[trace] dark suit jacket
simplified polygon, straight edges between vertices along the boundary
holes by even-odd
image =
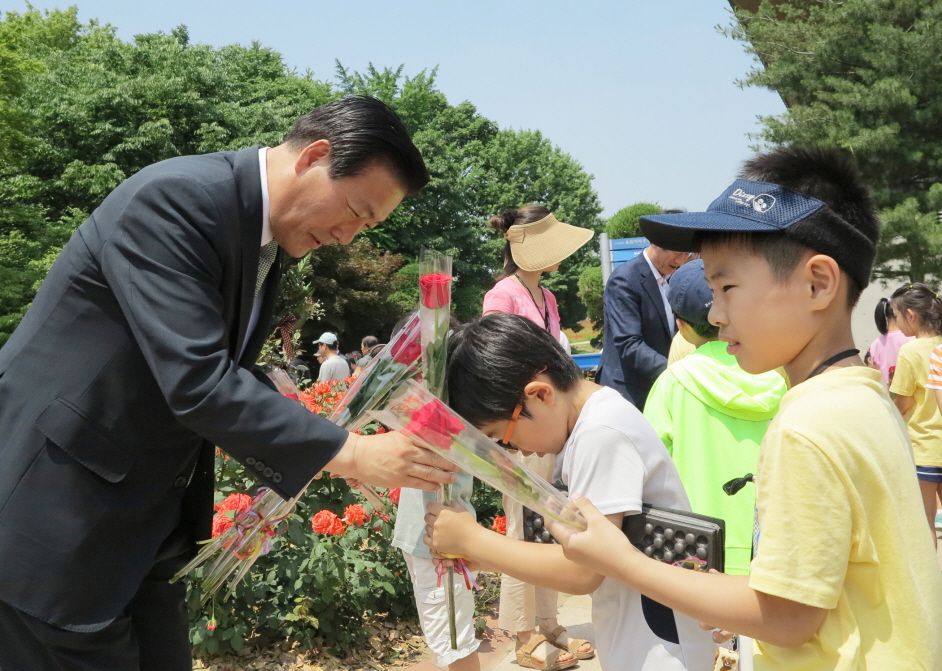
[[[146,168],[117,187],[77,230],[52,267],[27,314],[0,353],[0,600],[55,625],[88,626],[114,619],[126,606],[170,533],[184,527],[190,543],[210,536],[214,444],[253,468],[259,480],[286,498],[296,495],[345,442],[346,432],[274,391],[253,366],[269,330],[278,281],[266,283],[262,313],[254,333],[247,333],[260,252],[262,205],[257,147],[241,151],[175,158]],[[249,342],[240,361],[234,361],[247,337]]]
[[[614,269],[605,287],[603,296],[604,312],[604,327],[603,350],[599,374],[599,383],[617,390],[637,407],[643,409],[646,398],[655,380],[666,367],[672,337],[668,319],[673,317],[667,314],[655,277],[642,254]]]

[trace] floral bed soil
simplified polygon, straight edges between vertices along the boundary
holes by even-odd
[[[280,646],[263,650],[254,649],[248,646],[235,655],[195,658],[193,671],[380,671],[409,669],[421,661],[431,659],[432,655],[427,647],[418,622],[395,622],[377,621],[365,626],[371,637],[366,648],[346,658],[339,658],[326,652],[327,643],[320,639],[315,650],[301,652],[294,643],[286,642]],[[478,612],[484,614],[478,623],[483,631],[481,653],[508,643],[506,632],[496,628],[497,621],[494,607],[499,597],[500,574],[480,572],[476,578],[483,589],[474,595]]]
[[[363,671],[407,668],[430,656],[419,626],[417,622],[400,623],[375,623],[366,627],[370,634],[369,647],[347,658],[338,658],[325,651],[322,645],[311,651],[299,651],[287,643],[279,647],[259,651],[247,647],[235,656],[208,657],[195,660],[193,670],[206,671]]]

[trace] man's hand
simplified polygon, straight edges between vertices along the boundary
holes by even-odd
[[[393,488],[402,487],[434,491],[442,484],[453,484],[456,480],[454,473],[457,467],[438,455],[416,444],[399,432],[392,432],[369,436],[351,434],[341,449],[323,469],[334,474],[355,479],[374,486]]]
[[[562,547],[566,558],[584,566],[600,574],[613,577],[623,570],[626,563],[633,559],[636,551],[619,527],[613,524],[586,498],[575,495],[569,505],[580,511],[588,526],[587,531],[580,531],[569,525],[547,518],[543,519],[546,527]]]
[[[474,516],[459,504],[452,502],[447,506],[437,503],[428,504],[428,513],[425,517],[426,531],[424,542],[428,547],[437,553],[451,555],[473,556],[474,537],[478,530],[489,533],[475,521]]]

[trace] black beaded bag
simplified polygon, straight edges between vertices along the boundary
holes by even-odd
[[[725,520],[690,512],[643,504],[641,514],[625,515],[622,530],[636,548],[651,558],[670,564],[687,561],[700,570],[715,569],[723,573],[725,565]],[[545,527],[543,517],[534,511],[523,507],[524,541],[539,543],[553,543],[557,542]],[[557,490],[567,491],[563,485],[556,483]]]
[[[684,511],[643,504],[641,514],[625,516],[622,529],[634,546],[646,555],[662,562],[670,564],[690,560],[701,570],[715,569],[723,573],[725,565],[725,522],[721,519]]]

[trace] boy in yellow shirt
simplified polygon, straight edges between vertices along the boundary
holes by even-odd
[[[707,624],[756,639],[755,670],[942,669],[942,578],[925,525],[908,433],[877,372],[864,367],[853,344],[850,318],[853,307],[870,277],[880,225],[855,166],[843,155],[827,149],[790,147],[773,151],[747,162],[741,176],[705,212],[643,217],[641,231],[655,244],[671,250],[700,251],[715,298],[709,317],[744,371],[756,374],[784,366],[792,383],[761,445],[756,481],[758,527],[761,533],[749,577],[699,573],[653,561],[640,553],[585,499],[575,499],[590,525],[581,534],[555,523],[550,530],[565,548],[566,556]]]

